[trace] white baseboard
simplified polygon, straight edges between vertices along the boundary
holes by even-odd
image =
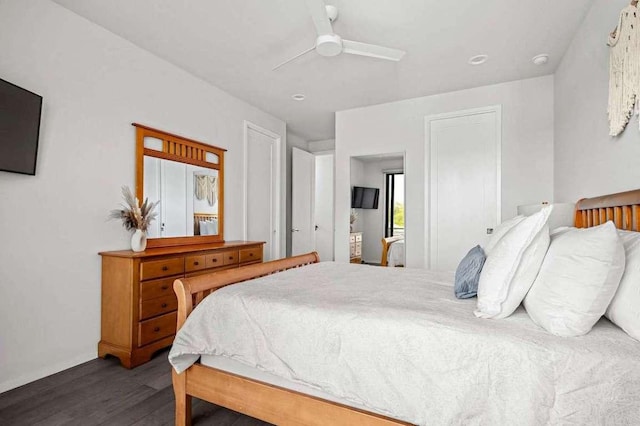
[[[0,393],[2,393],[54,374],[86,362],[97,358],[97,354],[94,350],[93,352],[81,355],[57,364],[26,373],[15,378],[0,383]]]

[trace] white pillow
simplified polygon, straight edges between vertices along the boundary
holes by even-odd
[[[608,222],[600,226],[584,229],[572,229],[555,237],[552,241],[538,276],[523,303],[529,315],[534,322],[553,334],[560,336],[577,336],[587,334],[605,312],[619,285],[625,267],[625,255],[623,246],[613,222]]]
[[[207,235],[217,235],[218,233],[218,223],[216,219],[214,219],[212,220],[207,222]]]
[[[208,230],[207,222],[205,221],[199,221],[199,227],[200,235],[203,236],[209,235]]]
[[[503,222],[495,228],[493,232],[487,241],[482,247],[487,257],[490,253],[504,235],[515,226],[523,220],[524,220],[525,216],[519,215]]]
[[[640,232],[622,231],[618,231],[624,246],[626,255],[626,259],[625,270],[616,293],[606,312],[606,316],[633,338],[640,340]]]
[[[478,301],[475,316],[483,318],[504,318],[510,315],[518,307],[529,290],[537,275],[549,245],[549,231],[546,224],[553,207],[549,206],[536,213],[523,219],[509,230],[498,242],[488,256],[481,273],[478,288]]]

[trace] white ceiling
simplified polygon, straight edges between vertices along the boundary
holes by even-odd
[[[274,65],[314,45],[315,30],[303,0],[53,0],[65,7],[228,92],[286,121],[290,130],[310,141],[334,138],[334,111],[549,74],[553,73],[593,0],[381,0],[325,0],[339,8],[339,16],[333,27],[343,38],[407,50],[407,55],[398,63],[344,54],[331,58],[322,57],[313,52],[273,72]],[[469,66],[466,61],[476,54],[489,54],[489,61],[481,66]],[[530,59],[540,53],[550,53],[550,63],[537,68]],[[306,100],[298,103],[290,98],[295,93],[305,93]]]

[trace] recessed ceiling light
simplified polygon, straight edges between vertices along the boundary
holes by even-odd
[[[532,58],[532,62],[536,65],[543,65],[547,64],[549,59],[549,55],[547,54],[540,54]]]
[[[301,94],[294,94],[293,96],[292,94],[292,99],[296,100],[297,101],[301,101],[305,100],[305,95]]]
[[[483,55],[478,55],[474,56],[469,59],[468,63],[472,65],[480,65],[485,63],[488,59],[488,55],[482,54]]]

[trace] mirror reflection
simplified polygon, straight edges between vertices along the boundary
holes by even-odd
[[[218,217],[219,211],[218,201],[219,187],[219,177],[218,170],[144,155],[144,197],[153,200],[161,200],[158,209],[158,219],[152,223],[148,230],[148,238],[168,237],[219,235]]]

